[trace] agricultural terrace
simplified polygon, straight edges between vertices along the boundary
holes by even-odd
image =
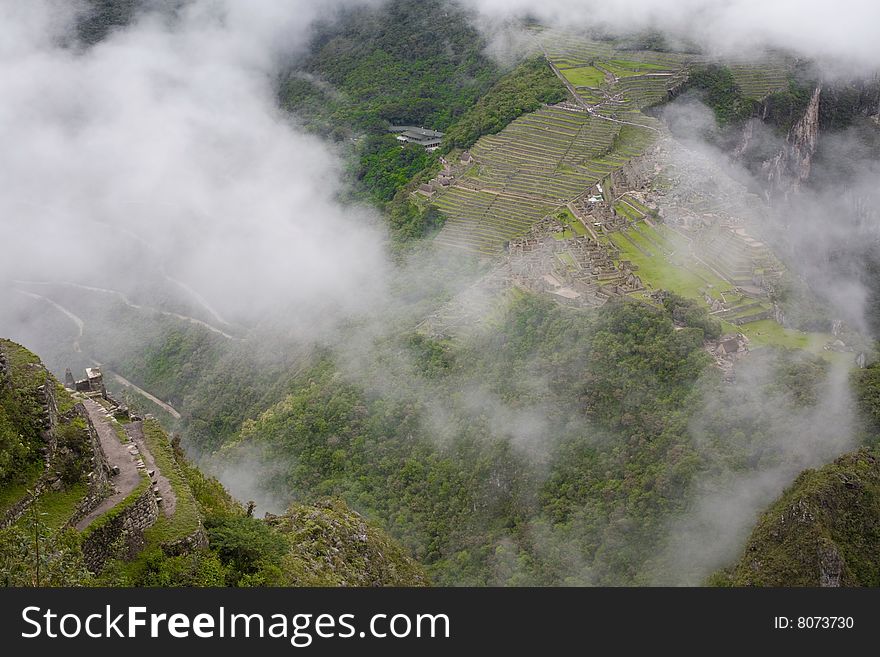
[[[789,86],[789,77],[792,67],[786,60],[781,58],[771,59],[757,63],[732,63],[728,64],[737,85],[745,97],[756,100],[761,100],[772,93],[787,90]]]
[[[607,120],[579,109],[551,106],[521,117],[497,134],[482,137],[470,151],[477,163],[447,189],[431,201],[446,217],[445,226],[436,238],[437,243],[483,253],[497,253],[508,240],[526,233],[532,225],[555,209],[584,193],[599,181],[643,152],[654,140],[656,132],[642,127]],[[639,120],[646,126],[652,119],[638,114]]]
[[[692,255],[687,238],[663,224],[654,224],[643,219],[634,221],[626,230],[611,233],[601,238],[602,242],[614,247],[619,254],[618,260],[625,260],[638,267],[636,271],[645,287],[645,292],[637,295],[644,299],[654,290],[665,290],[703,302],[708,298],[726,302],[728,310],[712,312],[712,316],[720,320],[726,333],[740,332],[748,337],[753,346],[774,346],[806,350],[830,360],[849,360],[848,356],[825,351],[823,346],[835,338],[828,334],[810,333],[784,328],[769,316],[772,310],[767,300],[753,298],[737,292],[733,285]],[[633,205],[638,209],[638,201],[625,197],[616,202],[614,208],[619,212],[623,209],[635,216]]]

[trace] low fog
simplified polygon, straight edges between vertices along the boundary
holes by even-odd
[[[854,69],[874,71],[880,58],[880,44],[876,37],[876,27],[880,22],[880,5],[872,0],[842,0],[831,7],[818,0],[619,0],[612,2],[589,0],[462,0],[465,5],[471,6],[482,16],[482,23],[491,34],[498,36],[500,25],[525,18],[532,18],[545,25],[568,30],[597,29],[613,34],[628,34],[648,30],[661,33],[674,44],[694,44],[707,53],[744,59],[766,49],[786,49],[799,56],[819,60],[831,71],[853,73]]]
[[[479,265],[424,251],[408,263],[391,263],[383,219],[372,210],[340,202],[342,154],[302,130],[278,108],[275,81],[281,66],[305,47],[313,20],[345,3],[194,0],[172,15],[147,12],[92,47],[81,47],[71,38],[77,5],[42,0],[0,4],[0,140],[0,208],[4,238],[0,269],[0,292],[31,303],[39,300],[41,281],[86,287],[138,308],[145,285],[185,299],[195,311],[172,306],[162,312],[200,321],[234,341],[248,334],[240,327],[265,323],[294,334],[299,342],[318,341],[333,347],[344,376],[376,395],[420,400],[439,443],[449,439],[454,415],[489,424],[493,436],[507,439],[540,470],[549,453],[548,433],[584,421],[573,409],[552,408],[550,385],[541,375],[521,384],[534,388],[535,406],[510,408],[496,393],[466,378],[459,399],[447,400],[415,372],[411,357],[392,342],[402,326],[410,329],[422,314],[485,272]],[[774,362],[755,353],[721,395],[709,383],[690,430],[707,468],[698,478],[686,513],[671,519],[660,560],[668,576],[654,583],[695,583],[734,558],[759,514],[803,468],[821,465],[854,446],[846,370],[832,367],[809,408],[794,408],[783,390],[777,397],[758,394],[774,375]],[[880,4],[846,1],[830,12],[818,3],[690,0],[599,3],[571,0],[462,0],[475,8],[485,28],[528,15],[558,26],[594,25],[597,14],[607,29],[656,29],[722,55],[758,48],[784,48],[833,66],[869,67],[879,61]],[[752,210],[765,238],[808,290],[831,308],[828,317],[868,333],[865,307],[869,294],[861,269],[841,267],[837,254],[859,234],[876,235],[876,219],[852,210],[876,193],[876,164],[866,154],[840,194],[834,183]],[[766,184],[712,141],[718,130],[710,111],[691,96],[664,108],[662,118],[682,145],[680,156],[708,160],[735,184],[756,192]],[[263,484],[282,469],[256,452],[225,457],[216,472],[238,497],[259,501],[261,509],[280,510],[288,500],[269,495]],[[579,560],[578,545],[541,523],[531,529],[537,553],[562,555],[575,583],[591,582],[590,567]],[[708,435],[704,426],[723,408],[746,430],[731,436]],[[829,159],[851,159],[853,136],[843,134],[824,151]],[[55,303],[56,318],[76,341],[77,320]],[[783,136],[757,131],[769,151],[783,147]],[[18,325],[16,338],[40,335],[43,327]],[[276,359],[273,344],[259,344],[260,358]],[[387,378],[372,379],[378,364],[388,372]],[[344,342],[333,331],[347,325]],[[487,301],[487,316],[498,310]]]
[[[343,317],[367,308],[385,287],[387,271],[382,222],[367,209],[339,205],[340,158],[325,144],[301,131],[277,108],[275,78],[277,67],[304,47],[312,19],[329,8],[327,3],[230,2],[200,1],[185,4],[174,14],[144,12],[130,26],[113,32],[92,47],[84,48],[72,41],[76,4],[37,0],[0,5],[2,31],[0,137],[4,146],[0,159],[0,202],[5,238],[0,280],[70,281],[124,290],[149,280],[159,286],[169,282],[228,321],[249,321],[280,311],[294,316],[305,331],[312,320]]]

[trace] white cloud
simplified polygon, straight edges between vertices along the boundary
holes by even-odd
[[[386,267],[381,221],[370,212],[338,204],[340,162],[326,144],[297,130],[277,106],[273,77],[280,59],[304,45],[313,19],[328,8],[321,3],[219,2],[200,0],[187,6],[176,20],[148,12],[88,50],[77,52],[57,38],[72,29],[74,13],[54,2],[3,3],[0,7],[0,93],[4,99],[0,107],[0,211],[6,243],[0,266],[0,278],[77,279],[74,262],[83,262],[90,253],[95,267],[79,267],[81,276],[99,269],[104,280],[121,280],[158,254],[169,271],[198,290],[225,314],[258,317],[279,306],[295,308],[300,315],[328,311],[340,316],[365,308],[385,284]],[[124,267],[115,267],[107,253],[130,252]],[[133,234],[151,246],[147,253]]]
[[[842,0],[831,6],[818,0],[616,0],[612,2],[591,0],[462,0],[487,17],[502,20],[530,15],[545,23],[558,27],[578,28],[604,25],[616,31],[659,30],[676,37],[692,40],[712,52],[741,56],[748,55],[757,48],[768,47],[789,49],[803,56],[823,60],[836,65],[844,64],[875,70],[880,62],[880,42],[877,38],[877,27],[880,23],[880,4],[871,0]]]

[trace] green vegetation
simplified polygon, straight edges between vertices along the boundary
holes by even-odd
[[[784,328],[774,320],[767,319],[740,326],[737,330],[744,333],[756,345],[768,345],[791,349],[798,349],[822,355],[829,355],[823,349],[824,344],[834,338],[828,334],[807,333],[793,329]]]
[[[111,522],[152,487],[151,479],[143,472],[138,485],[124,500],[94,520],[81,534],[64,528],[89,490],[85,475],[91,467],[90,437],[85,419],[76,415],[62,418],[54,430],[58,445],[51,469],[57,474],[21,518],[0,533],[0,585],[14,586],[53,585],[173,586],[346,585],[427,585],[425,573],[390,538],[337,500],[326,500],[315,506],[293,505],[287,513],[270,521],[254,520],[215,479],[209,478],[186,460],[177,442],[172,442],[156,420],[146,420],[143,426],[145,442],[163,476],[168,479],[176,496],[173,515],[161,514],[153,526],[144,531],[146,548],[131,562],[113,561],[97,578],[86,570],[81,549],[82,541]],[[0,390],[18,391],[21,383],[32,386],[42,381],[55,384],[35,355],[10,341],[1,342],[12,376],[2,382]],[[26,485],[44,470],[36,460],[29,471],[20,472],[17,479],[29,479],[2,487],[4,508],[28,494]],[[188,548],[177,541],[200,532],[203,521],[210,543],[208,549]],[[11,401],[8,409],[15,418],[17,409]],[[39,566],[34,542],[39,544]],[[113,419],[107,419],[115,428],[120,425]],[[72,409],[71,399],[63,400]]]
[[[277,534],[285,538],[285,551],[281,558],[282,584],[290,586],[427,586],[428,580],[423,569],[409,558],[401,547],[380,530],[372,526],[338,500],[321,500],[312,506],[293,504],[284,515],[269,520],[269,524]]]
[[[665,290],[696,300],[703,300],[702,291],[708,287],[707,281],[685,267],[674,262],[670,257],[663,254],[661,250],[643,242],[645,248],[640,247],[639,238],[633,230],[625,233],[611,233],[608,238],[620,250],[621,258],[638,266],[636,273],[648,289]]]
[[[0,353],[7,359],[8,377],[0,373],[0,491],[6,486],[26,484],[31,481],[35,465],[40,459],[42,409],[37,396],[37,387],[46,384],[48,375],[36,356],[20,345],[7,340],[0,340]]]
[[[6,483],[0,490],[0,513],[4,513],[7,510],[14,504],[24,497],[37,481],[44,470],[42,462],[34,461],[27,468],[16,472],[13,478],[14,483]]]
[[[129,507],[136,502],[141,495],[151,487],[151,479],[142,471],[139,484],[120,502],[108,511],[98,517],[83,530],[83,536],[86,537],[93,532],[104,526],[118,516]]]
[[[863,369],[858,369],[853,372],[853,387],[859,419],[861,424],[860,430],[865,441],[876,446],[880,441],[880,400],[880,365],[876,362]]]
[[[443,148],[446,152],[453,148],[469,148],[483,135],[498,133],[512,121],[523,114],[537,110],[544,104],[553,104],[566,100],[567,92],[565,87],[542,58],[529,59],[502,78],[452,125],[444,136]]]
[[[49,531],[57,531],[71,518],[78,504],[87,492],[87,485],[83,483],[78,483],[58,491],[47,491],[39,497],[36,507],[40,514],[44,516],[42,520]],[[27,514],[23,519],[26,523]]]
[[[483,53],[485,42],[463,11],[438,0],[414,3],[403,0],[394,0],[379,7],[360,7],[342,11],[335,20],[318,25],[308,56],[284,81],[280,95],[283,104],[317,127],[334,126],[336,130],[361,131],[383,130],[389,124],[422,125],[443,131],[454,123],[497,79],[498,69]],[[309,101],[317,97],[322,107],[310,106]]]
[[[433,581],[442,584],[539,584],[592,581],[583,573],[572,575],[571,560],[589,563],[598,582],[637,582],[667,512],[681,501],[696,462],[687,445],[687,410],[708,358],[702,351],[703,328],[687,326],[677,331],[672,319],[676,308],[665,311],[630,302],[611,303],[595,315],[568,310],[546,300],[523,294],[513,296],[510,307],[485,336],[471,343],[434,343],[424,336],[413,342],[409,352],[420,359],[421,383],[397,388],[411,391],[399,399],[377,396],[344,379],[330,360],[322,359],[295,380],[286,398],[243,426],[237,440],[224,446],[222,457],[234,466],[239,456],[274,463],[263,483],[269,492],[307,502],[334,495],[379,521],[425,565]],[[540,415],[545,426],[532,445],[516,449],[493,421],[490,409],[472,409],[473,399],[498,398],[513,408],[547,404],[554,412]],[[429,418],[430,400],[446,400],[444,439],[439,442]],[[627,536],[627,549],[608,550],[619,522],[640,526],[639,537]],[[555,547],[546,552],[529,538],[538,533]],[[537,394],[530,381],[547,377],[548,390]],[[678,320],[704,322],[702,314],[683,312]],[[395,371],[382,368],[385,383],[395,386]],[[584,507],[596,509],[584,518]]]
[[[704,307],[696,301],[670,293],[664,296],[662,305],[677,325],[694,327],[702,329],[706,339],[716,339],[720,337],[722,332],[722,326],[718,320],[707,315]]]
[[[528,231],[532,225],[565,202],[574,198],[643,151],[654,140],[656,133],[645,128],[606,121],[585,112],[557,107],[546,107],[515,120],[498,134],[483,136],[470,151],[481,163],[478,171],[470,172],[456,184],[431,200],[446,219],[443,230],[433,240],[438,243],[481,253],[497,253],[505,242]],[[649,124],[650,118],[639,115]]]
[[[703,100],[713,111],[718,124],[722,127],[739,122],[751,116],[755,110],[755,101],[744,96],[730,68],[714,64],[693,70],[688,81],[688,87],[696,89],[702,92]]]
[[[766,96],[764,103],[763,120],[774,128],[782,135],[786,135],[794,124],[803,117],[814,88],[810,85],[800,84],[792,78],[787,89],[773,92]]]
[[[438,163],[437,158],[420,146],[408,144],[402,145],[392,133],[366,136],[358,146],[358,163],[355,179],[370,191],[372,198],[380,202],[391,202],[398,190],[406,186],[418,174],[429,167],[434,168]]]
[[[183,325],[170,319],[166,322],[160,322],[154,334],[141,342],[141,350],[136,351],[129,349],[127,345],[120,345],[119,350],[105,351],[107,369],[125,372],[128,378],[141,387],[152,392],[157,397],[173,405],[181,404],[185,393],[195,382],[203,369],[216,362],[224,351],[225,339],[201,327],[190,325]],[[129,311],[116,317],[132,316]],[[115,346],[111,343],[104,345],[104,349]],[[139,321],[133,317],[133,323]]]
[[[741,91],[744,97],[759,102],[775,92],[783,92],[789,88],[790,80],[792,73],[792,63],[781,59],[768,58],[759,62],[749,63],[731,63],[729,67],[737,86]]]
[[[501,71],[484,53],[485,42],[462,10],[441,0],[421,2],[393,0],[376,7],[361,7],[342,10],[336,20],[318,26],[308,56],[283,78],[278,95],[282,106],[295,114],[310,129],[326,137],[352,144],[350,172],[357,200],[368,200],[383,207],[419,173],[431,168],[438,161],[436,156],[416,147],[403,147],[386,131],[389,124],[416,125],[443,131],[465,117],[480,97],[498,80]],[[401,243],[423,236],[432,222],[402,201],[397,202],[393,234]],[[503,107],[508,102],[500,92],[491,108]],[[508,92],[531,94],[515,84]],[[528,77],[529,83],[539,83],[539,74]],[[469,121],[483,120],[471,113]]]
[[[880,543],[880,458],[874,450],[862,449],[857,452],[845,455],[820,470],[806,470],[760,518],[745,548],[742,558],[730,568],[713,576],[709,583],[722,586],[815,586],[831,584],[845,586],[880,586],[880,564],[877,559]]]
[[[161,513],[156,523],[144,533],[148,544],[161,545],[192,535],[200,527],[200,517],[197,504],[182,472],[178,467],[169,438],[156,420],[146,420],[143,425],[144,438],[159,470],[169,481],[176,497],[176,503],[173,515],[169,517]]]
[[[626,71],[631,73],[652,72],[656,72],[669,70],[668,66],[653,63],[615,59],[605,62],[601,62],[602,66],[619,75],[619,71]]]
[[[577,87],[600,87],[605,81],[605,76],[603,72],[593,66],[585,66],[581,67],[564,69],[562,73],[571,84]]]
[[[77,35],[83,43],[92,45],[104,39],[112,30],[126,26],[133,18],[142,0],[86,0],[85,6],[77,24]]]
[[[22,521],[5,529],[0,529],[0,586],[13,587],[49,586],[54,587],[88,585],[92,579],[84,565],[79,545],[79,538],[75,531],[51,532],[38,514],[28,513]],[[39,560],[34,549],[35,540],[39,541],[40,547]]]

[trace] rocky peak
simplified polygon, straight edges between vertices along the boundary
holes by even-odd
[[[812,159],[817,147],[820,125],[819,114],[821,86],[817,86],[814,90],[803,116],[792,126],[783,145],[776,155],[762,163],[762,170],[768,182],[768,195],[772,197],[780,195],[785,199],[792,192],[797,190],[803,182],[809,178],[812,164]]]

